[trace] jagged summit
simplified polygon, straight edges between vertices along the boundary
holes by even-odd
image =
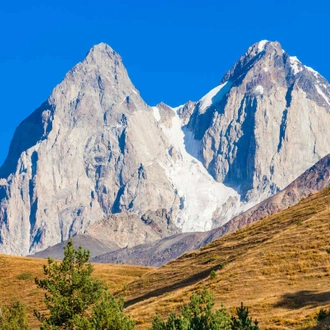
[[[122,58],[121,57],[112,47],[105,43],[101,42],[101,43],[94,45],[89,51],[86,56],[86,59],[91,59],[95,61],[96,62],[104,60],[104,57],[108,57],[113,60],[116,61],[116,60],[122,62]]]

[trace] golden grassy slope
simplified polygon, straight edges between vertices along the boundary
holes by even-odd
[[[324,190],[302,201],[297,205],[226,236],[215,241],[198,251],[186,254],[162,267],[144,274],[141,278],[128,285],[124,291],[129,311],[138,322],[138,329],[147,329],[156,310],[165,317],[170,311],[179,307],[193,291],[198,290],[205,286],[215,294],[218,308],[222,302],[231,309],[243,302],[250,307],[251,314],[259,320],[261,328],[276,329],[300,329],[309,328],[316,325],[315,315],[321,307],[330,308],[330,254],[326,251],[330,246],[330,201],[329,188]],[[209,275],[212,269],[216,270],[217,276],[212,280]]]
[[[33,310],[36,309],[40,311],[44,309],[43,300],[43,291],[37,288],[34,282],[35,277],[43,278],[43,266],[48,261],[44,259],[39,259],[7,256],[5,255],[0,255],[0,304],[7,304],[16,299],[22,301],[27,307],[28,316],[29,322],[33,327],[38,328],[38,322],[33,315]],[[112,292],[122,289],[124,285],[138,278],[151,269],[147,267],[95,264],[93,275],[103,280],[109,287]]]

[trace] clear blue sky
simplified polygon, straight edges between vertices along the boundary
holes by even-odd
[[[124,63],[133,82],[147,103],[153,105],[161,101],[173,106],[181,104],[190,99],[195,101],[218,84],[224,74],[236,61],[251,44],[263,39],[278,40],[290,55],[295,55],[305,64],[314,68],[329,80],[330,78],[329,53],[330,45],[329,41],[330,1],[308,0],[240,0],[138,0],[103,0],[18,1],[2,1],[0,11],[0,68],[1,74],[0,93],[1,99],[0,140],[0,161],[1,165],[6,156],[10,141],[16,126],[48,97],[55,85],[59,83],[70,68],[83,59],[89,48],[102,41],[107,43],[122,56]]]

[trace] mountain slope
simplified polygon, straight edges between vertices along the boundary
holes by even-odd
[[[95,264],[95,275],[106,281],[115,295],[124,294],[127,308],[137,322],[137,330],[147,329],[156,311],[164,319],[170,311],[178,309],[189,297],[192,292],[200,290],[205,286],[215,294],[217,308],[223,302],[232,311],[243,301],[249,308],[251,316],[260,320],[260,328],[275,329],[311,329],[317,324],[316,313],[322,308],[330,308],[329,282],[330,268],[330,256],[328,252],[330,245],[329,219],[330,215],[330,192],[328,187],[321,192],[307,198],[295,206],[265,218],[258,222],[218,239],[200,250],[189,253],[157,269],[127,266],[101,265]],[[41,276],[44,261],[37,259],[5,256],[1,255],[0,264],[4,271],[0,281],[3,302],[8,303],[14,296],[27,304],[31,322],[36,320],[32,316],[33,308],[41,309],[42,292],[36,290],[33,284],[33,276]],[[216,278],[210,277],[211,270],[215,270]]]
[[[186,252],[195,250],[230,232],[232,232],[267,216],[278,212],[297,203],[302,199],[307,197],[321,190],[329,185],[330,181],[330,155],[327,155],[295,180],[283,190],[271,197],[239,215],[234,218],[224,225],[211,231],[179,234],[162,239],[146,244],[138,245],[133,247],[111,251],[92,258],[93,262],[110,263],[127,264],[151,266],[160,266],[181,255]]]
[[[34,315],[34,310],[43,311],[47,311],[43,302],[44,296],[44,292],[35,285],[35,277],[43,278],[43,266],[47,264],[46,260],[42,259],[18,257],[4,255],[0,255],[0,265],[1,269],[0,284],[1,295],[0,300],[0,305],[9,305],[14,301],[18,300],[26,305],[29,325],[34,329],[40,329],[40,324]],[[93,265],[94,270],[93,275],[107,284],[111,292],[121,289],[123,286],[151,270],[151,268],[145,267],[109,265],[98,265]]]
[[[322,191],[307,198],[299,204],[221,238],[199,250],[187,254],[157,269],[145,274],[139,279],[128,285],[125,292],[128,309],[139,322],[137,329],[146,329],[155,311],[159,312],[163,317],[186,301],[192,292],[206,287],[215,294],[218,307],[222,301],[228,307],[238,306],[241,302],[250,307],[253,317],[259,319],[261,328],[283,329],[304,328],[311,328],[316,322],[315,316],[321,307],[330,308],[329,282],[330,266],[330,257],[327,251],[330,245],[329,217],[330,213],[329,205],[330,201],[329,187]],[[216,278],[209,277],[212,270],[216,272]]]

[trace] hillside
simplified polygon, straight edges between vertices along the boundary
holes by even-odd
[[[201,249],[187,254],[157,269],[141,267],[95,264],[95,275],[105,280],[117,295],[124,294],[127,310],[137,322],[137,330],[148,329],[153,316],[158,311],[163,317],[189,299],[191,293],[205,286],[215,294],[218,307],[223,302],[231,311],[243,301],[250,309],[251,315],[259,320],[262,329],[314,329],[317,324],[315,317],[320,308],[330,308],[330,256],[328,252],[330,247],[330,189],[326,188],[320,192],[301,201],[295,206],[263,219],[256,223],[224,236]],[[27,304],[31,322],[37,323],[32,316],[32,309],[41,307],[42,293],[34,287],[33,277],[42,275],[42,265],[46,262],[40,259],[0,256],[0,290],[3,304],[16,297]],[[216,270],[216,277],[211,280],[210,275],[212,270]]]
[[[43,298],[44,294],[42,290],[38,289],[34,282],[34,277],[43,277],[43,266],[48,261],[41,259],[17,257],[0,255],[0,304],[8,304],[13,300],[18,299],[27,305],[29,323],[37,329],[38,323],[37,319],[33,316],[33,309],[42,310],[43,306]],[[98,277],[107,283],[111,291],[115,291],[120,289],[128,283],[139,277],[151,269],[146,267],[140,267],[113,265],[102,265],[94,264],[94,276]]]
[[[182,302],[187,300],[192,291],[199,290],[205,286],[215,294],[218,306],[223,302],[228,308],[233,308],[243,302],[249,306],[253,316],[259,320],[262,328],[275,329],[299,329],[310,328],[316,324],[315,316],[321,307],[330,307],[330,255],[326,252],[330,245],[330,202],[329,187],[294,206],[221,238],[199,250],[185,255],[157,269],[146,274],[126,287],[125,293],[128,310],[138,322],[138,329],[146,329],[156,310],[162,315],[168,315],[169,311],[178,307]],[[211,279],[209,275],[212,270],[216,270],[217,278]]]

